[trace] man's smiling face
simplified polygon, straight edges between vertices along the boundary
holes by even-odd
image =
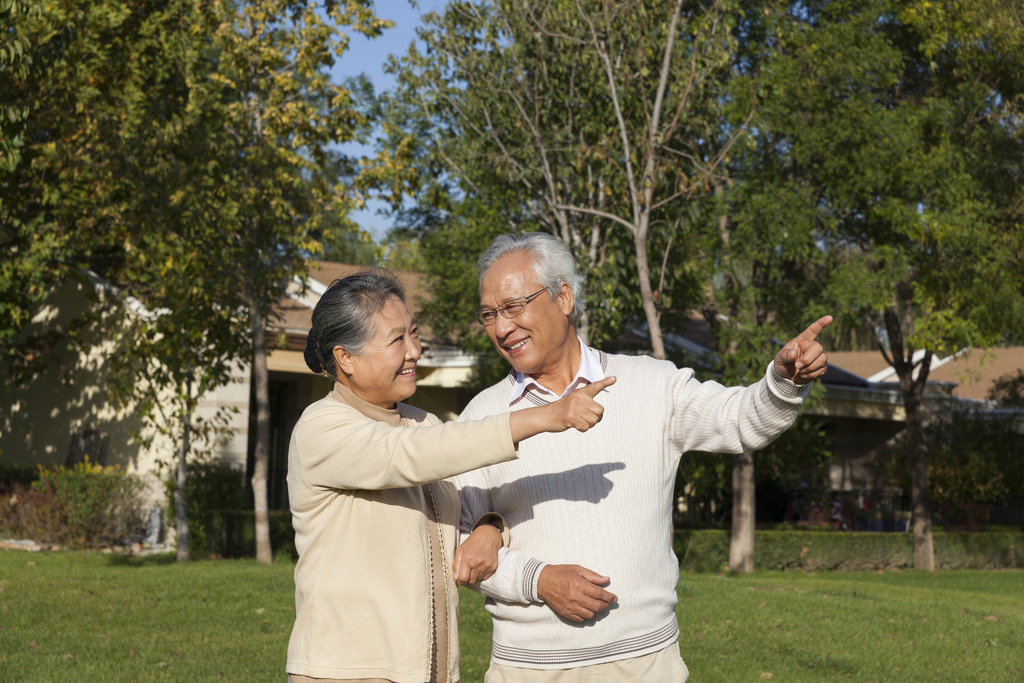
[[[487,333],[497,350],[517,371],[537,378],[560,371],[568,344],[578,345],[570,315],[574,302],[568,285],[563,285],[560,294],[553,301],[547,292],[543,292],[529,303],[520,315],[511,319],[498,315],[494,323],[486,327]],[[545,287],[535,275],[531,256],[521,252],[514,252],[499,259],[487,271],[481,279],[481,308],[496,308],[512,300],[530,295]]]

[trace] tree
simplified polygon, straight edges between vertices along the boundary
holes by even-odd
[[[4,252],[0,267],[0,349],[11,372],[32,374],[60,343],[75,343],[75,325],[61,336],[27,338],[21,333],[35,310],[44,303],[59,282],[81,277],[83,267],[106,272],[117,267],[123,242],[136,225],[124,219],[132,207],[147,200],[135,188],[136,177],[129,169],[141,149],[149,147],[169,111],[180,105],[172,61],[164,57],[168,40],[179,26],[182,3],[141,1],[131,5],[105,0],[79,0],[63,3],[26,3],[15,0],[0,4],[5,27],[0,60],[0,143],[3,147],[0,168],[0,243]]]
[[[230,380],[231,367],[238,361],[239,340],[244,338],[248,330],[247,322],[229,302],[240,299],[237,291],[229,290],[208,275],[214,268],[208,263],[207,246],[156,232],[135,251],[151,255],[146,259],[138,259],[128,271],[131,276],[131,291],[142,296],[148,307],[144,312],[123,312],[115,339],[118,346],[111,357],[111,393],[122,405],[135,411],[154,432],[175,443],[173,465],[177,560],[190,560],[190,535],[187,498],[188,462],[194,455],[212,450],[226,425],[227,407],[220,407],[213,416],[203,417],[197,414],[198,403],[205,394]],[[152,443],[151,433],[144,442]]]
[[[345,26],[372,38],[391,24],[374,16],[369,0],[321,5],[287,0],[240,0],[214,3],[194,2],[192,12],[195,30],[209,36],[209,44],[192,84],[190,133],[206,136],[206,148],[192,160],[193,181],[181,189],[180,200],[224,237],[222,250],[216,253],[217,275],[241,292],[249,320],[252,349],[251,363],[256,415],[255,464],[252,479],[256,517],[257,560],[272,563],[266,493],[270,434],[266,329],[271,310],[291,279],[305,275],[308,255],[318,250],[323,216],[343,214],[352,199],[349,188],[338,182],[336,157],[330,146],[353,138],[364,129],[366,120],[349,88],[331,82],[327,70],[347,48],[348,38],[339,28]]]
[[[814,222],[806,219],[814,214],[816,197],[806,187],[796,192],[787,179],[792,176],[792,162],[778,151],[783,142],[773,129],[772,112],[773,38],[771,15],[779,10],[777,3],[744,6],[733,29],[736,48],[731,57],[730,74],[720,85],[723,93],[722,124],[714,128],[704,142],[709,151],[729,147],[733,131],[746,127],[745,144],[737,145],[709,181],[714,193],[697,200],[700,213],[689,235],[677,234],[698,255],[694,262],[671,267],[689,268],[691,277],[702,283],[702,297],[695,306],[715,336],[711,363],[716,371],[715,378],[729,385],[756,383],[783,341],[812,321],[827,313],[819,299],[827,281],[826,254],[817,246]],[[778,471],[772,449],[759,454],[748,452],[732,456],[732,533],[730,539],[730,569],[739,572],[753,572],[755,517],[755,461]],[[745,99],[756,92],[753,117]]]
[[[383,166],[401,179],[392,184],[396,207],[401,190],[418,189],[414,173],[402,175],[404,161],[418,158],[413,132],[430,141],[430,162],[458,183],[457,192],[507,215],[506,229],[517,230],[524,218],[557,236],[587,269],[595,292],[625,285],[636,292],[637,311],[646,323],[655,357],[665,358],[660,315],[672,305],[668,294],[676,284],[663,265],[671,258],[686,254],[674,235],[688,219],[689,200],[709,191],[710,180],[743,130],[736,127],[719,149],[706,150],[701,141],[722,124],[719,79],[727,70],[734,39],[728,29],[736,17],[720,2],[703,5],[676,0],[669,6],[653,2],[612,3],[563,1],[550,3],[454,2],[440,14],[427,15],[420,39],[427,45],[422,54],[414,45],[397,68],[401,87],[393,105],[419,109],[419,116],[399,115],[401,122],[417,121],[400,135],[391,132]],[[595,343],[602,309],[596,306],[581,325],[581,336]]]
[[[0,18],[6,28],[0,43],[0,72],[6,82],[17,82],[26,79],[34,65],[33,45],[25,30],[28,24],[39,19],[42,13],[42,6],[21,0],[1,0],[0,5]],[[3,96],[0,101],[0,167],[7,171],[15,170],[20,160],[20,148],[25,144],[22,135],[29,111],[25,105]]]
[[[907,418],[902,442],[913,473],[914,567],[932,570],[931,513],[927,475],[928,448],[923,429],[929,418],[924,392],[932,357],[968,346],[983,346],[1005,342],[1012,325],[1006,315],[1015,297],[999,269],[1006,261],[999,238],[1007,197],[1020,196],[1007,182],[1020,174],[1020,146],[1012,135],[1015,124],[1003,118],[1013,98],[998,63],[1019,64],[1020,50],[1011,50],[1007,34],[992,29],[991,14],[999,3],[990,3],[985,11],[955,3],[935,3],[942,16],[936,17],[931,3],[911,4],[856,0],[793,5],[779,22],[772,68],[773,105],[764,115],[781,142],[777,153],[792,160],[790,186],[795,193],[811,192],[816,237],[831,254],[833,275],[828,293],[841,316],[875,332],[878,347],[897,373]]]

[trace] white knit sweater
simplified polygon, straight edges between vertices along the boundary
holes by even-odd
[[[520,459],[457,476],[462,502],[462,532],[467,533],[482,513],[500,512],[511,527],[511,547],[501,549],[498,572],[479,586],[493,619],[493,661],[510,666],[539,669],[565,669],[640,656],[666,647],[679,636],[675,613],[678,564],[671,547],[671,515],[673,487],[680,456],[685,451],[736,453],[762,448],[793,423],[803,399],[803,388],[777,375],[772,364],[761,381],[747,388],[726,388],[715,382],[698,383],[692,370],[643,356],[597,354],[607,375],[617,376],[617,383],[597,398],[606,408],[603,421],[587,433],[542,434],[520,442]],[[619,598],[609,609],[580,624],[562,618],[536,596],[540,570],[547,564],[577,564],[612,579],[606,588]],[[469,420],[525,408],[544,401],[530,390],[509,407],[512,375],[476,396],[458,419]]]

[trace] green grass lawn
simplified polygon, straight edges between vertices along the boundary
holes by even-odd
[[[1024,571],[945,571],[933,575],[905,571],[879,573],[760,573],[746,577],[684,573],[679,590],[680,647],[694,683],[774,681],[854,681],[866,683],[922,681],[1024,682]],[[90,553],[0,553],[0,681],[283,681],[286,646],[294,615],[292,566],[286,562],[270,567],[247,561],[203,561],[178,566],[168,555],[138,559]],[[463,682],[481,681],[489,658],[490,624],[480,596],[464,591],[461,614]]]

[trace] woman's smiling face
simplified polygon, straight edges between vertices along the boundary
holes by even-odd
[[[417,326],[404,303],[397,297],[391,296],[376,317],[376,332],[358,356],[350,356],[345,360],[339,358],[339,367],[347,376],[348,382],[344,382],[358,397],[372,404],[385,408],[392,408],[396,402],[402,401],[413,395],[416,389],[416,364],[422,351]]]

